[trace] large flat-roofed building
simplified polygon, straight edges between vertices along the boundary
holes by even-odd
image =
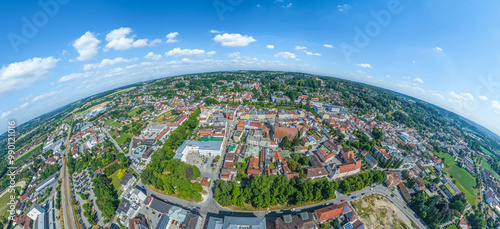
[[[145,152],[147,151],[148,147],[145,145],[141,145],[137,147],[133,150],[132,155],[132,156],[138,160],[140,160]]]
[[[265,218],[261,217],[262,218],[252,217],[237,217],[225,216],[224,219],[220,218],[210,217],[209,222],[207,226],[207,229],[266,229],[266,222]]]
[[[174,159],[179,159],[182,161],[186,162],[186,158],[188,153],[195,152],[199,153],[200,155],[209,156],[215,156],[219,155],[220,156],[222,151],[223,145],[223,141],[200,141],[186,140],[177,150]]]
[[[37,185],[35,190],[36,192],[40,192],[46,187],[51,184],[55,181],[56,181],[58,177],[58,173],[54,173],[54,174],[50,176]]]

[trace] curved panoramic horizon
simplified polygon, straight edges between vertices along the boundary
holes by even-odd
[[[0,2],[0,64],[0,228],[60,228],[255,229],[320,229],[410,228],[415,229],[500,228],[500,22],[500,1],[488,0],[479,3],[470,1],[356,0],[176,0],[87,0],[11,0]]]
[[[393,0],[374,3],[369,1],[349,2],[251,1],[217,1],[152,2],[136,7],[131,1],[122,4],[55,0],[31,4],[27,7],[20,7],[21,2],[4,2],[1,33],[5,35],[0,45],[4,54],[0,58],[2,64],[0,90],[0,131],[5,132],[7,120],[15,119],[22,123],[47,112],[90,95],[144,80],[191,73],[242,69],[261,70],[297,71],[348,79],[392,90],[418,98],[466,117],[500,135],[500,123],[494,121],[500,117],[498,65],[494,64],[498,58],[497,16],[493,11],[499,3],[490,1],[480,6],[470,3],[454,4],[450,1],[438,2],[422,2]],[[466,11],[470,17],[463,17],[461,11]]]

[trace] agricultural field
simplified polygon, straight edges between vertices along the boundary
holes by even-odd
[[[468,172],[465,169],[461,168],[457,165],[452,165],[448,170],[448,172],[453,178],[456,182],[455,184],[460,191],[464,193],[466,199],[471,205],[475,205],[476,203],[475,189],[474,187],[476,184],[475,178]]]
[[[21,161],[25,159],[25,158],[30,156],[31,154],[37,150],[41,150],[42,148],[42,143],[39,144],[35,146],[31,149],[21,155],[14,160],[14,162]]]
[[[482,158],[481,167],[481,168],[491,171],[494,175],[495,178],[499,181],[500,181],[500,177],[491,167],[488,162],[485,158]]]
[[[365,224],[367,228],[412,228],[410,225],[414,224],[402,211],[391,202],[383,196],[377,195],[370,195],[358,200],[351,202],[359,217]]]
[[[494,154],[482,146],[480,146],[481,151],[485,154],[490,156],[494,156]]]
[[[433,152],[434,154],[435,155],[440,158],[444,158],[444,163],[449,167],[450,167],[455,164],[456,164],[454,157],[447,153],[441,152]]]
[[[448,168],[447,173],[453,177],[456,182],[455,184],[460,191],[464,193],[466,199],[471,205],[475,205],[476,201],[476,196],[474,187],[476,184],[475,178],[468,172],[464,169],[459,167],[456,162],[453,156],[447,153],[434,152],[435,155],[441,158],[444,158],[444,162]]]

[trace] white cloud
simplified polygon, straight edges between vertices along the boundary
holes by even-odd
[[[365,68],[371,68],[371,65],[367,63],[361,63],[359,64],[354,64],[357,66]]]
[[[139,60],[136,58],[126,59],[122,57],[118,57],[114,59],[104,59],[99,63],[89,64],[85,64],[83,70],[86,71],[93,69],[100,68],[106,68],[119,63],[126,63]]]
[[[319,53],[315,53],[307,51],[304,52],[308,55],[321,56],[321,54]]]
[[[484,96],[479,96],[479,99],[486,101],[490,100],[489,99],[488,97]]]
[[[206,53],[205,50],[197,49],[181,49],[178,47],[165,53],[166,56],[176,57],[176,58],[195,57],[207,57],[215,55],[216,52],[215,51],[211,51]]]
[[[97,39],[94,33],[87,31],[86,33],[79,38],[74,41],[72,45],[77,51],[80,55],[76,59],[80,61],[84,61],[92,59],[98,52],[98,45],[101,41]]]
[[[85,78],[89,77],[91,75],[89,74],[94,72],[86,72],[88,73],[74,73],[66,75],[62,77],[57,81],[60,82],[64,82],[78,79]]]
[[[424,83],[424,81],[420,78],[416,78],[413,80],[420,83]]]
[[[106,35],[106,41],[109,41],[106,45],[106,49],[113,49],[123,51],[121,50],[126,50],[131,48],[134,41],[134,39],[129,37],[126,37],[132,32],[132,28],[126,28],[122,27],[112,31]]]
[[[137,48],[144,47],[148,45],[148,39],[139,39],[135,41],[132,44],[132,46]]]
[[[27,106],[31,103],[27,102],[23,104],[19,107],[19,109],[23,109],[27,107],[29,107]]]
[[[445,99],[444,96],[439,93],[435,92],[432,92],[431,94],[437,97],[438,97],[443,100]]]
[[[413,62],[411,63],[416,64],[416,61],[414,60],[411,61]]]
[[[31,102],[37,102],[56,95],[62,93],[62,91],[54,91],[50,92],[44,93],[40,95],[33,98]]]
[[[248,46],[248,44],[256,41],[253,37],[245,35],[237,34],[231,34],[225,33],[221,35],[219,34],[214,37],[213,40],[218,43],[221,43],[221,45],[227,47]]]
[[[289,8],[294,4],[290,3],[285,6],[282,7],[284,8]]]
[[[180,34],[177,32],[172,32],[167,35],[166,36],[167,40],[166,43],[175,43],[179,41],[175,39],[177,38],[176,37]]]
[[[235,52],[233,53],[227,53],[224,55],[231,58],[235,58],[240,56],[240,52]]]
[[[449,100],[456,103],[460,105],[473,105],[474,96],[472,94],[468,93],[461,93],[459,94],[453,91],[450,91],[449,94],[452,98]]]
[[[423,94],[427,93],[426,92],[425,89],[424,89],[420,87],[416,84],[415,83],[403,82],[404,83],[400,83],[396,85],[403,88],[406,88],[413,89],[413,90],[421,92]]]
[[[334,46],[329,44],[323,44],[324,47],[330,48],[334,48]]]
[[[113,49],[121,51],[126,50],[132,48],[132,47],[137,48],[148,46],[148,39],[139,39],[134,41],[134,39],[135,35],[129,36],[132,32],[132,29],[128,27],[121,27],[121,28],[113,30],[106,35],[106,41],[109,41],[106,45],[104,50],[106,51],[110,49]],[[156,43],[159,41],[155,40],[153,41]]]
[[[206,53],[203,57],[210,57],[215,55],[216,53],[216,51],[210,51]]]
[[[151,47],[156,46],[158,44],[162,43],[162,40],[160,39],[155,39],[151,41],[149,45]]]
[[[435,49],[435,51],[439,52],[443,52],[442,48],[438,47],[433,48]]]
[[[149,52],[148,54],[144,56],[144,58],[152,60],[157,60],[161,59],[162,55],[161,57],[161,54],[156,54],[153,52]]]
[[[8,117],[12,112],[13,111],[6,111],[8,112],[3,112],[0,117],[0,119],[4,119]]]
[[[297,56],[293,53],[287,52],[280,52],[274,55],[275,57],[279,57],[287,59],[295,59],[296,57]]]
[[[296,45],[294,49],[297,50],[303,50],[307,49],[307,47],[297,46]]]
[[[223,31],[220,31],[212,29],[212,30],[209,31],[209,33],[223,33]]]
[[[0,93],[10,92],[13,91],[28,87],[34,82],[43,78],[48,74],[48,70],[54,68],[59,60],[52,57],[43,58],[35,57],[36,58],[29,59],[22,62],[18,62],[12,63],[7,66],[2,67],[0,70]]]
[[[275,48],[274,45],[267,45],[266,47],[269,49],[274,49]]]
[[[342,4],[344,5],[339,5],[338,4],[337,9],[342,12],[351,8],[351,6],[347,4]]]
[[[491,100],[491,105],[493,109],[496,113],[500,113],[500,102],[497,100],[493,100],[492,102]]]

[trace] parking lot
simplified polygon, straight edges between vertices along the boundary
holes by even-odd
[[[96,205],[96,199],[93,192],[92,179],[92,174],[89,170],[85,170],[80,173],[71,175],[71,181],[72,179],[71,185],[73,193],[73,200],[79,202],[78,207],[79,212],[78,217],[81,224],[85,225],[85,228],[90,228],[91,226],[87,219],[83,214],[84,209],[81,207],[88,201],[82,199],[80,194],[88,194],[88,200],[91,205],[93,211],[97,211],[97,225],[103,226],[103,219],[100,211]]]
[[[147,220],[149,225],[157,225],[161,218],[162,214],[156,212],[156,213],[151,209],[145,206],[143,206],[139,209],[138,214],[141,214],[145,216]]]
[[[189,153],[186,158],[187,159],[186,163],[197,166],[202,174],[205,173],[213,173],[214,169],[217,165],[217,163],[211,163],[217,158],[214,156],[209,157],[200,155],[198,153],[192,152],[194,153]],[[219,159],[220,163],[221,159]]]

